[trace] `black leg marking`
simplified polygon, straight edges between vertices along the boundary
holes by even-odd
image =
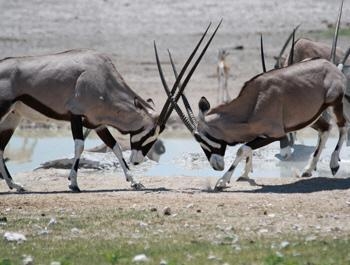
[[[245,145],[248,146],[254,150],[267,145],[279,139],[273,138],[263,138],[259,137],[248,143]]]
[[[116,141],[112,135],[106,127],[96,130],[97,135],[98,135],[103,142],[110,148],[113,149],[117,142]]]
[[[73,138],[74,140],[78,139],[80,140],[84,140],[83,130],[82,117],[77,115],[72,115],[71,118],[71,127]]]

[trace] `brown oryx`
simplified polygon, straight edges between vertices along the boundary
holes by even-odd
[[[290,51],[285,58],[283,54],[290,41],[292,40],[293,32],[288,38],[282,48],[278,56],[276,58],[275,69],[278,68],[285,67],[293,63],[302,61],[309,58],[321,58],[331,60],[332,47],[324,43],[322,43],[303,38],[301,38],[294,42],[293,57],[293,62],[290,61],[291,55]],[[344,113],[349,121],[350,117],[350,76],[349,67],[344,67],[343,72],[348,80],[347,87],[344,98]],[[293,145],[294,140],[294,136],[288,133],[288,137],[284,138],[280,143],[281,149],[281,155],[287,159],[291,154],[291,148]],[[341,62],[342,58],[344,58],[345,52],[339,48],[337,48],[335,54],[334,62],[337,64],[342,64],[343,66],[345,62]],[[342,7],[343,5],[343,0],[342,0],[338,17],[338,21],[340,21]],[[324,112],[323,114],[325,118],[329,118],[328,112]],[[350,131],[348,131],[348,146],[350,143]],[[339,23],[337,21],[336,32],[339,30]],[[293,33],[298,29],[300,25],[299,25],[294,29]]]
[[[246,82],[237,98],[228,103],[220,105],[211,109],[208,100],[203,96],[199,102],[199,119],[197,120],[191,115],[187,118],[176,103],[176,98],[170,102],[177,107],[179,115],[187,127],[201,146],[214,170],[224,170],[224,156],[227,145],[244,144],[237,150],[237,156],[227,172],[216,183],[216,190],[221,190],[227,186],[235,169],[240,161],[245,160],[246,162],[244,173],[241,178],[248,179],[248,174],[252,169],[252,150],[262,147],[282,138],[289,132],[298,130],[310,125],[319,131],[319,142],[310,162],[303,173],[304,176],[310,176],[315,167],[326,140],[329,123],[320,116],[325,109],[332,107],[339,131],[339,139],[336,147],[332,154],[330,165],[331,170],[334,175],[339,168],[339,153],[345,137],[345,128],[346,120],[343,113],[343,98],[346,87],[346,79],[342,72],[330,61],[323,59],[311,59],[294,64],[284,68],[272,70],[258,75]],[[334,48],[336,44],[336,37],[333,42]]]
[[[110,126],[125,134],[130,134],[130,144],[132,151],[130,158],[131,163],[137,164],[143,161],[144,157],[156,141],[159,135],[164,129],[167,121],[174,107],[170,103],[169,98],[165,103],[160,114],[156,115],[148,101],[144,100],[129,87],[118,72],[109,57],[104,54],[90,50],[72,50],[61,53],[41,56],[6,58],[0,61],[0,177],[5,179],[10,189],[16,188],[20,192],[24,188],[12,179],[3,160],[3,152],[21,118],[31,116],[34,111],[52,119],[70,122],[75,148],[74,163],[69,175],[70,183],[69,188],[74,191],[79,191],[77,180],[77,174],[80,157],[84,147],[83,127],[94,129],[103,142],[112,149],[119,161],[127,180],[131,182],[131,186],[137,189],[142,188],[142,184],[135,180],[129,172],[129,168],[122,155],[121,148],[106,127]],[[180,72],[179,79],[175,81],[172,93],[175,94],[179,80],[181,79],[209,29],[209,25]],[[218,26],[206,45],[186,78],[189,82],[192,75],[219,27]]]

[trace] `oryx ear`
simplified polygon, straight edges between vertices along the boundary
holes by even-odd
[[[152,107],[155,107],[154,101],[150,98],[149,98],[146,100],[148,104],[149,103]]]
[[[138,98],[136,96],[134,99],[134,104],[137,108],[141,109],[145,109],[144,108],[142,104]]]
[[[198,104],[200,112],[199,113],[199,117],[200,119],[204,119],[205,114],[207,113],[210,108],[210,104],[209,102],[205,97],[201,97],[201,98]]]

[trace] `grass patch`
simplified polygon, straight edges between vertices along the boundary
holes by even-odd
[[[323,30],[313,31],[308,34],[308,35],[310,34],[315,37],[322,39],[326,39],[333,38],[335,29],[333,28],[328,28],[330,29]],[[339,31],[339,37],[350,37],[350,28],[340,28]]]
[[[163,260],[170,264],[257,264],[271,265],[286,264],[350,264],[350,241],[346,239],[321,238],[311,242],[299,235],[282,235],[278,238],[272,237],[259,237],[251,238],[238,231],[227,232],[219,230],[212,224],[196,226],[196,218],[189,219],[184,213],[179,212],[177,216],[164,216],[159,213],[146,210],[137,210],[108,209],[77,213],[48,213],[43,215],[22,214],[18,216],[11,214],[7,216],[8,224],[0,227],[0,235],[4,231],[16,231],[24,233],[27,237],[27,241],[20,244],[0,240],[0,265],[21,264],[22,256],[29,255],[33,257],[35,264],[50,264],[53,260],[65,265],[74,264],[135,264],[132,260],[137,254],[145,254],[149,259],[147,264],[159,264]],[[55,215],[58,222],[48,228],[49,234],[40,234],[40,228],[44,229],[50,219],[49,215]],[[281,247],[281,238],[290,238],[288,246]],[[189,224],[184,225],[185,218]]]

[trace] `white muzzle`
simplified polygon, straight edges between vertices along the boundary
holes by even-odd
[[[225,166],[225,162],[223,156],[215,154],[212,154],[210,158],[210,164],[214,170],[216,170],[220,171],[224,170]]]
[[[136,150],[132,150],[131,153],[130,158],[130,162],[133,164],[139,164],[143,162],[144,158],[144,157],[141,151]]]

